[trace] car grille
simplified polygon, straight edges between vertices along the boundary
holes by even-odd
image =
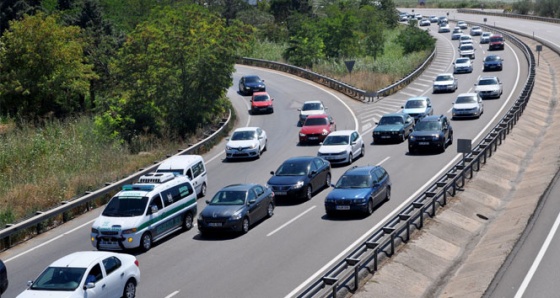
[[[119,235],[119,231],[100,231],[100,234],[103,236],[114,236]]]
[[[287,191],[292,187],[289,185],[273,185],[275,186],[271,186],[271,188],[273,192],[276,191]]]
[[[433,138],[430,136],[419,136],[421,137],[416,137],[416,140],[419,141],[432,141]]]

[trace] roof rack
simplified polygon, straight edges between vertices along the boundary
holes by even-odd
[[[154,173],[149,173],[144,175],[139,178],[138,183],[163,183],[172,180],[176,177],[173,173],[158,173],[152,172]]]

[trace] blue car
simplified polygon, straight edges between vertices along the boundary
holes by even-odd
[[[405,113],[390,113],[382,116],[382,117],[377,124],[372,133],[374,143],[380,143],[390,141],[404,142],[408,136],[413,130],[415,122],[413,117]]]
[[[335,188],[327,195],[325,202],[325,209],[328,216],[332,216],[338,212],[349,212],[353,211],[363,213],[369,215],[373,213],[375,207],[384,202],[390,200],[391,194],[391,181],[388,173],[382,166],[364,166],[358,167],[356,166],[346,171],[340,178],[335,185],[331,185]]]
[[[487,56],[486,56],[483,62],[484,64],[483,71],[496,70],[502,71],[503,67],[503,60],[500,56],[496,55],[489,55]]]

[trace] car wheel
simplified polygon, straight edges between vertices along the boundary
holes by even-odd
[[[184,231],[186,231],[190,230],[193,226],[193,215],[190,213],[192,212],[188,212],[184,215],[182,227]]]
[[[143,234],[141,238],[141,245],[140,243],[141,249],[145,252],[146,252],[150,250],[152,246],[152,237],[150,233],[148,232],[147,232]]]
[[[305,196],[305,200],[309,201],[310,200],[312,199],[312,189],[311,185],[309,185],[306,187]]]
[[[263,153],[265,151],[267,151],[267,141],[266,139],[265,144],[263,149]]]
[[[330,186],[331,182],[331,174],[329,173],[327,173],[325,181],[325,187],[328,188]]]
[[[274,109],[272,107],[270,110],[271,115],[273,112],[274,114]]]
[[[271,201],[271,204],[270,202],[267,208],[267,217],[269,218],[273,216],[274,212],[274,205]]]
[[[199,194],[199,197],[203,197],[206,196],[207,191],[207,187],[206,183],[203,183],[201,187],[201,190]]]
[[[386,193],[385,201],[390,201],[391,197],[391,189],[392,188],[388,187],[387,186]]]
[[[348,159],[348,163],[349,165],[353,163],[353,155],[354,154],[350,153]]]
[[[123,292],[123,298],[133,298],[135,297],[136,289],[136,284],[134,280],[131,279],[126,282]]]
[[[249,227],[250,225],[249,220],[246,216],[245,218],[243,218],[241,230],[242,233],[245,234],[249,231]]]
[[[373,205],[373,201],[371,198],[368,200],[366,212],[367,215],[371,215],[373,212],[374,207]]]
[[[360,153],[360,157],[364,157],[365,155],[365,146],[363,143],[361,149]]]

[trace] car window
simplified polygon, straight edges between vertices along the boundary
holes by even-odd
[[[95,283],[103,279],[103,276],[100,265],[98,264],[94,265],[87,275],[85,283]]]
[[[318,168],[316,164],[314,163],[316,162],[311,162],[310,165],[310,169],[311,173],[313,171],[318,171]]]
[[[439,122],[435,121],[421,121],[415,125],[415,130],[420,131],[439,131],[441,127]]]
[[[353,132],[352,135],[352,142],[354,142],[358,140],[358,134],[357,132]]]
[[[472,96],[460,96],[456,98],[456,103],[476,103],[477,101],[476,97]]]
[[[441,75],[436,77],[436,81],[446,81],[453,80],[453,77],[450,75]]]
[[[386,172],[383,168],[377,167],[379,168],[375,168],[375,174],[378,182],[382,182],[381,181],[386,178],[385,177],[387,173]]]
[[[315,158],[313,161],[317,169],[321,169],[325,164],[325,163],[322,159],[318,158]]]
[[[372,177],[369,175],[343,175],[337,182],[335,186],[335,188],[364,188],[371,187],[371,186],[373,182]]]
[[[492,78],[488,79],[481,79],[478,84],[479,85],[493,85],[498,84],[497,80]]]
[[[249,189],[249,190],[247,194],[247,201],[249,202],[253,200],[256,200],[257,198],[257,196],[254,190],[255,189]]]
[[[408,100],[405,105],[405,108],[422,108],[426,107],[426,102],[422,100]]]
[[[103,265],[105,268],[106,274],[108,275],[115,271],[116,270],[121,267],[122,263],[121,262],[117,257],[112,256],[108,258],[107,258],[102,261]]]
[[[151,206],[155,205],[158,209],[159,210],[163,209],[163,204],[160,196],[159,194],[152,198],[152,200],[150,202],[150,206]],[[150,207],[147,211],[147,214],[151,214],[151,209]]]
[[[48,267],[34,282],[30,288],[34,290],[65,291],[72,291],[76,289],[80,284],[87,268],[59,267]]]
[[[255,191],[257,196],[260,196],[265,192],[263,187],[260,185],[258,185],[254,187],[254,191]]]
[[[277,177],[278,176],[302,176],[307,174],[308,172],[308,165],[304,163],[300,162],[285,162],[280,166],[276,172]]]
[[[348,145],[349,143],[349,136],[339,135],[334,136],[330,135],[326,137],[322,145]]]
[[[244,191],[232,190],[222,190],[215,194],[211,201],[208,203],[211,205],[243,205],[245,202],[246,192]]]
[[[379,124],[384,125],[392,125],[401,124],[403,123],[403,119],[402,117],[394,116],[383,116],[380,121]]]
[[[193,178],[193,173],[191,169],[189,168],[188,170],[187,168],[186,175],[191,181]]]
[[[268,96],[266,95],[258,95],[253,98],[253,101],[259,102],[266,101],[268,100]]]
[[[112,217],[117,217],[138,216],[143,215],[149,198],[135,195],[129,194],[131,192],[125,192],[125,193],[111,199],[104,210],[102,214],[103,216]]]
[[[203,173],[204,167],[203,162],[201,161],[199,162],[193,166],[193,176],[196,177],[197,177]]]
[[[305,103],[302,108],[303,111],[314,110],[321,110],[321,104],[319,103]]]

